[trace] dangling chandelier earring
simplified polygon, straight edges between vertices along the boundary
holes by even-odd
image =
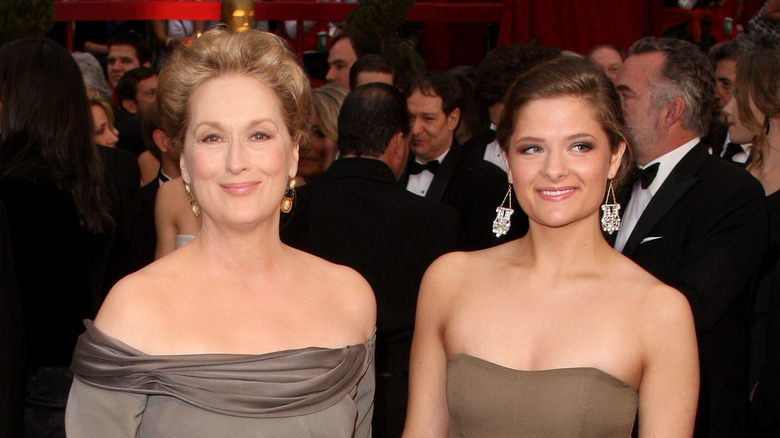
[[[496,236],[497,238],[507,234],[511,225],[511,217],[514,212],[511,203],[511,197],[512,185],[510,182],[509,185],[508,190],[500,206],[496,208],[497,215],[493,222],[492,231]],[[508,202],[508,208],[503,206]]]
[[[195,217],[199,217],[200,214],[199,207],[191,186],[190,183],[184,182],[185,188],[187,194],[188,200],[191,206],[191,211]]]
[[[292,210],[295,193],[295,180],[291,179],[288,185],[288,189],[283,198],[280,206],[280,210],[284,213],[288,213]]]
[[[601,207],[603,214],[601,221],[601,226],[604,231],[611,235],[614,232],[619,230],[621,222],[619,214],[620,206],[616,200],[612,180],[610,180],[605,201]],[[610,194],[612,197],[613,203],[609,203]]]

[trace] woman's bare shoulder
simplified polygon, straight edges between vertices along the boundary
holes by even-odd
[[[376,321],[376,303],[373,290],[367,280],[355,270],[349,267],[333,263],[318,257],[290,247],[296,273],[296,282],[302,287],[328,301],[334,306],[331,310],[348,315],[354,315],[356,322],[372,331]]]
[[[165,308],[167,284],[171,284],[169,272],[178,272],[170,266],[170,259],[156,261],[140,270],[125,277],[116,283],[106,297],[95,319],[95,326],[107,334],[131,345],[142,345],[137,338],[144,337],[146,332],[154,332],[158,327],[159,316],[163,313]]]
[[[686,297],[678,290],[663,283],[629,259],[625,258],[617,271],[622,273],[618,276],[623,289],[631,291],[635,300],[635,314],[646,326],[647,330],[652,331],[663,325],[683,325],[688,326],[692,321],[690,305]]]

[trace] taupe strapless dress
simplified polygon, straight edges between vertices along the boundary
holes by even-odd
[[[450,417],[449,437],[468,437],[591,438],[630,437],[637,410],[638,394],[633,388],[613,376],[595,368],[571,368],[531,371],[524,371],[504,367],[488,361],[464,354],[458,354],[448,359],[447,376],[447,399]]]

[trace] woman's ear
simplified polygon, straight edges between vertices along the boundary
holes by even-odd
[[[300,140],[293,142],[292,152],[292,158],[288,175],[290,178],[294,178],[297,174],[299,158],[299,146]]]
[[[627,146],[626,142],[621,142],[618,147],[616,151],[611,154],[610,161],[608,176],[609,179],[612,179],[616,176],[621,164],[623,155],[625,152]]]
[[[182,180],[186,183],[191,183],[191,180],[185,162],[185,158],[183,153],[179,158],[180,164],[181,174]]]
[[[501,155],[504,161],[506,170],[507,171],[508,179],[509,183],[512,183],[512,175],[509,163],[508,157],[505,150],[502,147],[501,151]]]

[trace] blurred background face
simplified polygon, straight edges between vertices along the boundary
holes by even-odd
[[[618,74],[623,61],[619,52],[609,47],[602,47],[593,51],[590,55],[589,59],[604,69],[610,79],[615,83]]]
[[[335,139],[328,138],[320,128],[321,122],[313,111],[311,116],[312,132],[305,144],[301,145],[298,171],[298,175],[304,178],[307,182],[315,179],[321,175],[330,165],[336,158],[338,151],[337,143]]]
[[[149,105],[154,105],[156,102],[158,83],[158,75],[154,75],[150,77],[142,80],[138,84],[136,95],[138,105],[137,114],[139,118],[143,117],[144,112]]]
[[[732,97],[723,110],[729,130],[729,137],[730,141],[739,144],[748,144],[753,142],[754,133],[750,129],[746,127],[740,119],[740,115],[737,103],[736,98]],[[752,99],[750,99],[750,107],[757,120],[763,120],[764,116],[763,115],[754,104]]]
[[[725,107],[733,97],[733,89],[736,78],[736,66],[737,62],[735,60],[725,59],[717,62],[715,68],[715,75],[716,79],[715,90],[715,96],[717,100],[718,107],[721,108]]]
[[[123,74],[127,71],[140,66],[136,51],[132,45],[117,44],[111,46],[108,51],[107,64],[108,78],[112,87],[116,87]]]
[[[115,147],[118,139],[118,132],[114,126],[110,122],[105,112],[101,106],[97,105],[91,105],[91,111],[93,120],[94,132],[94,139],[96,144],[111,147]]]
[[[349,89],[349,72],[351,67],[357,60],[357,56],[353,48],[350,39],[345,37],[340,39],[334,43],[329,52],[328,59],[329,69],[325,79],[329,82],[337,82]]]

